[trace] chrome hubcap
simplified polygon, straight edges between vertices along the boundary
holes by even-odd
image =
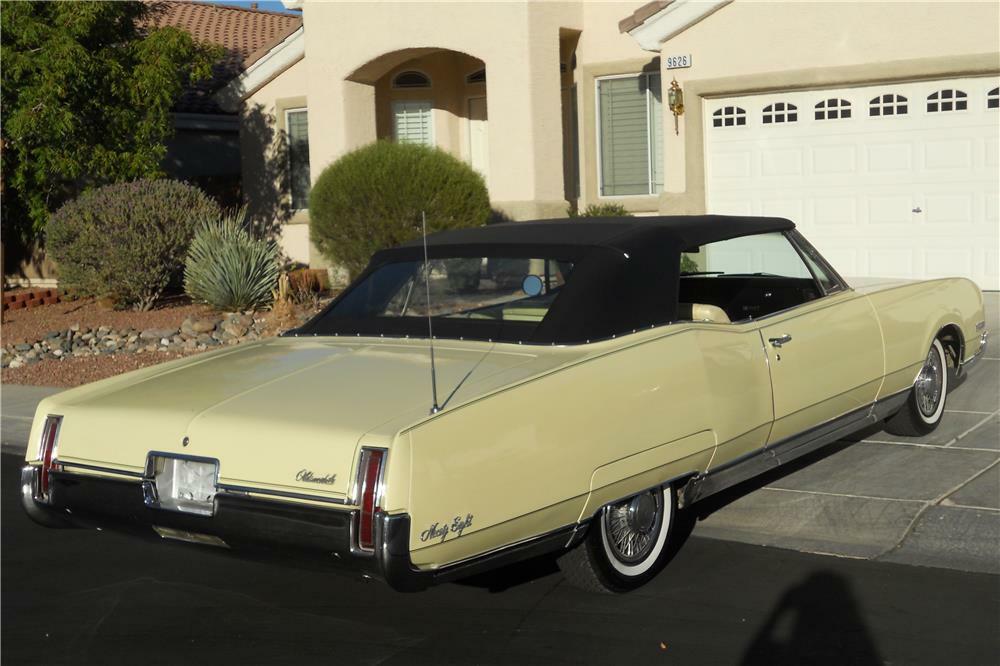
[[[918,376],[915,384],[916,402],[921,413],[926,417],[932,417],[937,410],[942,394],[944,370],[941,358],[936,349],[932,347]]]
[[[658,491],[648,491],[605,509],[603,518],[605,522],[607,541],[615,557],[625,563],[633,563],[641,561],[647,557],[653,549],[661,527],[663,512],[663,502],[662,493]]]

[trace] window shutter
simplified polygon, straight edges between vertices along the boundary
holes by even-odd
[[[310,186],[310,173],[308,131],[308,118],[306,110],[287,112],[287,125],[289,160],[291,204],[293,209],[307,209]]]
[[[648,194],[648,181],[649,177],[646,94],[642,78],[630,78],[599,80],[601,145],[602,195],[606,196]]]
[[[649,128],[650,144],[652,151],[652,161],[651,165],[652,185],[649,192],[656,194],[662,191],[664,179],[663,162],[663,118],[661,84],[660,74],[652,74],[647,77],[649,92]]]
[[[401,143],[415,143],[429,146],[433,145],[431,121],[432,117],[430,102],[413,102],[406,101],[393,103],[394,119],[394,131],[396,140]]]

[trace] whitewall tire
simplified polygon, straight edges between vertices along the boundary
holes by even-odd
[[[558,562],[567,580],[578,587],[599,592],[626,592],[641,586],[657,574],[663,565],[677,511],[676,495],[671,485],[651,489],[603,507],[591,522],[586,539],[581,545],[565,554]]]
[[[948,365],[949,356],[940,340],[935,338],[918,373],[905,405],[893,416],[886,420],[886,430],[893,434],[905,436],[922,436],[928,434],[938,427],[943,417],[949,384],[949,376],[951,372]]]

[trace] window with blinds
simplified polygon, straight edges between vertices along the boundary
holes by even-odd
[[[598,139],[600,150],[600,190],[602,196],[646,195],[659,193],[663,188],[662,105],[660,74],[652,73],[634,76],[599,79],[597,83],[599,112]]]
[[[397,142],[404,143],[415,143],[429,146],[433,146],[432,118],[431,103],[424,101],[398,101],[393,104],[394,135]]]
[[[308,117],[306,108],[286,111],[286,121],[289,162],[289,176],[291,205],[293,209],[308,209],[308,201],[310,186],[310,175],[308,129]]]

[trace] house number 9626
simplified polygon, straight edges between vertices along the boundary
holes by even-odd
[[[669,69],[686,68],[692,66],[692,56],[689,54],[685,55],[670,56],[666,58],[666,68]]]

